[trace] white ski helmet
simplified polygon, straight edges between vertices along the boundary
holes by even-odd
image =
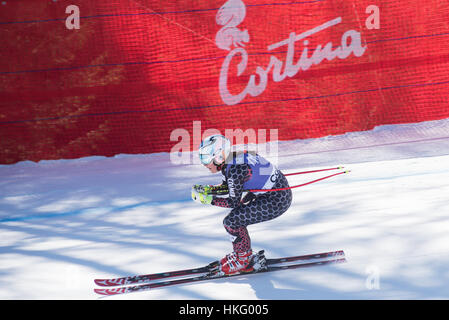
[[[199,157],[202,164],[207,165],[214,161],[214,164],[219,165],[223,163],[231,152],[231,143],[229,139],[222,135],[216,134],[217,135],[212,135],[204,139],[201,143],[199,149]]]

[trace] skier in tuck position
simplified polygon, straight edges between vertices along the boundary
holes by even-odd
[[[199,150],[200,162],[213,173],[221,172],[223,176],[223,181],[221,185],[211,186],[193,185],[192,190],[192,199],[199,202],[232,209],[224,219],[223,224],[231,239],[234,251],[219,261],[219,272],[226,275],[254,271],[256,267],[254,262],[255,256],[252,252],[250,237],[248,233],[247,226],[276,218],[285,212],[290,206],[292,199],[292,193],[290,189],[275,191],[268,191],[272,189],[290,188],[287,180],[280,170],[261,156],[248,152],[231,152],[231,144],[228,138],[221,135],[212,135],[202,141]],[[246,190],[268,190],[266,191],[250,192]]]

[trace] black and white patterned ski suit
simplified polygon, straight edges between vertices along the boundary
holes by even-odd
[[[247,226],[276,218],[282,214],[290,207],[292,200],[292,193],[290,189],[278,191],[272,191],[253,194],[249,193],[242,199],[244,183],[253,177],[251,166],[246,163],[242,164],[227,164],[222,170],[224,178],[223,183],[228,185],[229,193],[229,197],[224,198],[214,197],[211,204],[214,205],[229,208],[233,208],[230,213],[226,216],[223,222],[225,228],[230,235],[233,242],[233,250],[236,252],[245,252],[251,249],[251,241],[248,233]],[[276,179],[271,189],[276,189],[289,187],[288,181],[278,169],[276,175]]]

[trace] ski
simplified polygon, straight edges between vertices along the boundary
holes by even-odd
[[[144,283],[156,280],[175,277],[180,277],[195,274],[200,274],[209,272],[218,265],[218,261],[215,261],[204,267],[181,270],[158,273],[115,278],[107,279],[95,279],[94,281],[96,285],[105,287],[129,285],[134,284]],[[337,251],[333,251],[315,254],[279,258],[271,259],[266,259],[266,264],[269,265],[287,262],[316,259],[321,259],[339,256],[343,256],[344,252],[341,250]]]
[[[272,258],[266,259],[266,264],[269,265],[282,263],[286,262],[290,262],[304,260],[322,259],[340,256],[344,256],[345,255],[343,250],[339,250],[337,251],[333,251],[321,253],[304,255],[287,257],[279,258]]]
[[[330,260],[318,261],[295,264],[276,266],[278,265],[269,265],[264,269],[258,271],[234,274],[235,275],[223,275],[207,274],[194,277],[159,282],[132,286],[114,288],[98,289],[93,289],[97,294],[104,295],[113,295],[129,293],[141,291],[145,291],[159,288],[196,282],[220,279],[249,275],[278,271],[282,270],[303,268],[324,265],[347,262],[345,258],[335,258]]]
[[[95,284],[108,287],[113,286],[117,286],[133,284],[144,283],[152,281],[166,278],[186,276],[188,275],[206,273],[211,271],[214,267],[218,265],[218,261],[214,261],[208,265],[198,268],[194,268],[190,269],[180,270],[158,273],[142,275],[130,276],[118,278],[104,279],[94,279]]]

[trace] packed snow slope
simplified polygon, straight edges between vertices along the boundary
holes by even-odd
[[[105,299],[430,299],[449,299],[449,119],[417,124],[378,127],[371,131],[317,139],[282,142],[278,147],[277,165],[284,173],[342,165],[352,172],[294,190],[292,207],[279,218],[249,227],[254,250],[265,249],[268,258],[344,249],[348,263],[333,265],[232,278],[111,297]],[[229,209],[198,204],[190,199],[190,189],[193,184],[220,183],[220,176],[211,174],[199,164],[173,165],[168,154],[122,155],[111,158],[95,157],[72,160],[26,162],[0,167],[0,299],[95,299],[93,279],[158,272],[202,266],[230,252],[232,247],[221,222]],[[289,177],[290,184],[295,185],[327,175],[319,173]]]

